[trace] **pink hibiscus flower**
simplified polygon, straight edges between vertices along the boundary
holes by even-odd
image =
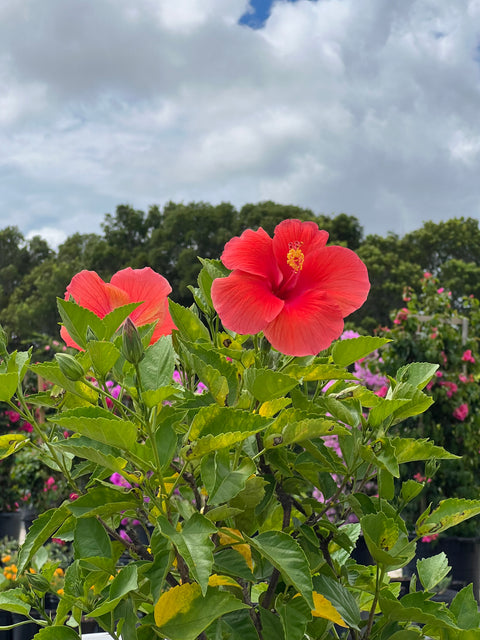
[[[273,239],[261,228],[255,231],[249,229],[227,243],[221,258],[224,265],[233,271],[228,277],[216,279],[213,283],[211,292],[214,306],[226,328],[241,334],[255,334],[262,331],[274,348],[288,355],[300,356],[313,355],[326,348],[341,335],[344,325],[343,318],[359,308],[366,299],[370,286],[365,265],[352,250],[337,246],[325,247],[329,233],[319,229],[315,223],[296,220],[285,220],[276,227]]]

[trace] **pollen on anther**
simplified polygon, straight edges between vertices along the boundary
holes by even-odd
[[[289,250],[287,254],[287,263],[296,273],[302,270],[304,261],[304,254],[300,248],[303,243],[299,241],[295,241],[293,242],[289,242]]]

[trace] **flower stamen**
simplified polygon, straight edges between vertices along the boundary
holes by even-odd
[[[304,254],[300,248],[304,242],[296,241],[293,242],[288,242],[289,250],[287,254],[287,264],[292,268],[295,273],[297,273],[302,270],[304,261]]]

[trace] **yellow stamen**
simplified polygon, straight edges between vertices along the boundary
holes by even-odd
[[[288,243],[289,249],[287,256],[287,264],[293,269],[295,273],[302,270],[304,261],[304,254],[300,248],[303,242],[298,241]]]

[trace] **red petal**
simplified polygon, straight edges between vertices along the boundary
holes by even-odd
[[[248,229],[242,233],[240,237],[234,237],[226,244],[221,257],[223,264],[228,268],[233,270],[236,269],[268,279],[276,287],[282,279],[282,275],[276,263],[272,247],[272,240],[268,234],[261,228],[256,231]]]
[[[370,287],[366,266],[354,252],[346,248],[337,246],[330,246],[320,250],[305,259],[303,270],[299,274],[297,283],[298,291],[306,290],[315,287],[325,292],[332,301],[338,305],[344,317],[359,308],[366,300]]]
[[[319,229],[317,224],[309,221],[305,222],[295,219],[289,219],[283,221],[276,227],[273,240],[273,248],[276,261],[283,273],[285,278],[289,278],[292,272],[292,268],[287,263],[287,254],[298,242],[298,246],[306,258],[312,252],[322,248],[325,246],[329,236],[328,232]]]
[[[227,277],[214,280],[211,291],[213,304],[225,328],[240,334],[254,334],[263,330],[265,326],[279,314],[285,303],[272,293],[270,282],[266,279],[240,271],[235,271]]]
[[[133,269],[129,267],[116,273],[111,279],[111,285],[124,291],[128,299],[123,304],[130,302],[144,302],[130,314],[130,318],[138,327],[155,321],[159,318],[159,324],[163,323],[165,316],[165,305],[167,295],[171,292],[171,288],[168,282],[165,278],[148,267],[141,269]]]
[[[159,314],[157,323],[149,344],[154,344],[161,336],[168,335],[172,334],[172,330],[177,328],[173,322],[169,310],[167,297],[164,301],[163,311]]]
[[[117,300],[122,297],[121,292],[115,291],[100,278],[96,272],[83,270],[74,276],[71,281],[66,290],[65,299],[68,299],[71,295],[77,304],[88,309],[94,313],[99,317],[102,318],[114,309],[113,303]]]
[[[264,334],[275,349],[287,355],[298,356],[314,355],[329,347],[331,343],[341,335],[344,325],[341,310],[329,297],[319,290],[311,290],[285,303],[284,309],[264,330]]]
[[[60,333],[61,337],[64,341],[68,347],[72,347],[78,350],[84,350],[76,343],[75,343],[64,326],[61,326]]]

